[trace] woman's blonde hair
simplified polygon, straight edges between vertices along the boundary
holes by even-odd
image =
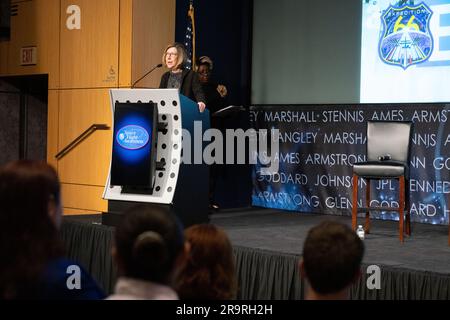
[[[166,57],[167,51],[171,48],[176,48],[177,52],[177,62],[175,68],[176,69],[183,69],[187,62],[187,56],[185,48],[181,43],[175,43],[168,45],[164,51],[162,58],[163,65],[167,67],[165,59]]]

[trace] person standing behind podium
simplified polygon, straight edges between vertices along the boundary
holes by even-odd
[[[199,75],[200,82],[203,89],[210,114],[210,120],[211,128],[218,129],[223,131],[225,130],[225,126],[221,117],[212,116],[214,113],[227,106],[226,98],[227,94],[227,90],[225,86],[217,83],[212,79],[211,75],[213,67],[213,61],[207,56],[203,56],[198,59],[197,68],[197,72]],[[219,206],[215,200],[215,190],[219,175],[219,168],[217,164],[212,164],[210,167],[210,177],[209,194],[210,210],[218,210]]]
[[[159,89],[160,88],[175,88],[179,89],[179,92],[192,100],[197,102],[200,112],[204,111],[206,107],[206,98],[199,80],[198,74],[195,72],[186,68],[187,54],[183,45],[179,43],[175,43],[170,45],[165,49],[162,60],[164,65],[170,70],[162,75]]]
[[[207,56],[203,56],[198,59],[197,68],[197,72],[199,75],[199,79],[206,99],[206,103],[211,114],[227,106],[226,97],[228,93],[227,88],[223,85],[216,82],[212,79],[213,61]],[[212,125],[214,127],[218,127]]]

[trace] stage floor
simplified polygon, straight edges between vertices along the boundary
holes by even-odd
[[[365,246],[364,264],[404,268],[419,271],[426,271],[444,274],[450,274],[450,248],[448,244],[448,226],[412,223],[412,233],[410,238],[406,236],[403,244],[399,242],[398,229],[398,221],[382,221],[371,219],[371,233],[366,235],[364,242]],[[252,210],[235,212],[219,213],[210,216],[212,223],[225,229],[230,238],[233,245],[289,254],[301,255],[304,240],[309,229],[324,220],[330,219],[351,225],[351,217],[301,213],[275,210],[253,208]],[[359,218],[358,223],[363,224],[365,218]]]

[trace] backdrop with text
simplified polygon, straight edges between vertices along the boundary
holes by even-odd
[[[279,162],[279,172],[272,175],[260,175],[260,165],[254,165],[253,180],[252,205],[258,206],[304,212],[345,215],[351,215],[352,201],[352,164],[366,160],[366,121],[371,120],[400,121],[412,121],[414,125],[411,153],[409,190],[411,202],[411,215],[412,221],[435,224],[447,224],[449,214],[450,172],[450,126],[447,122],[450,117],[450,104],[361,104],[357,105],[259,105],[251,106],[250,117],[254,129],[279,129],[279,153],[274,156]],[[372,181],[372,205],[383,205],[398,206],[398,181]],[[372,217],[389,220],[398,220],[398,213],[390,212],[372,212]],[[363,180],[359,187],[359,204],[362,205],[366,185]]]

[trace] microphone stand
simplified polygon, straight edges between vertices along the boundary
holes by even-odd
[[[156,69],[162,67],[162,64],[159,64],[155,66],[149,71],[136,81],[132,84],[131,88],[134,88],[136,85],[138,83],[152,72]]]

